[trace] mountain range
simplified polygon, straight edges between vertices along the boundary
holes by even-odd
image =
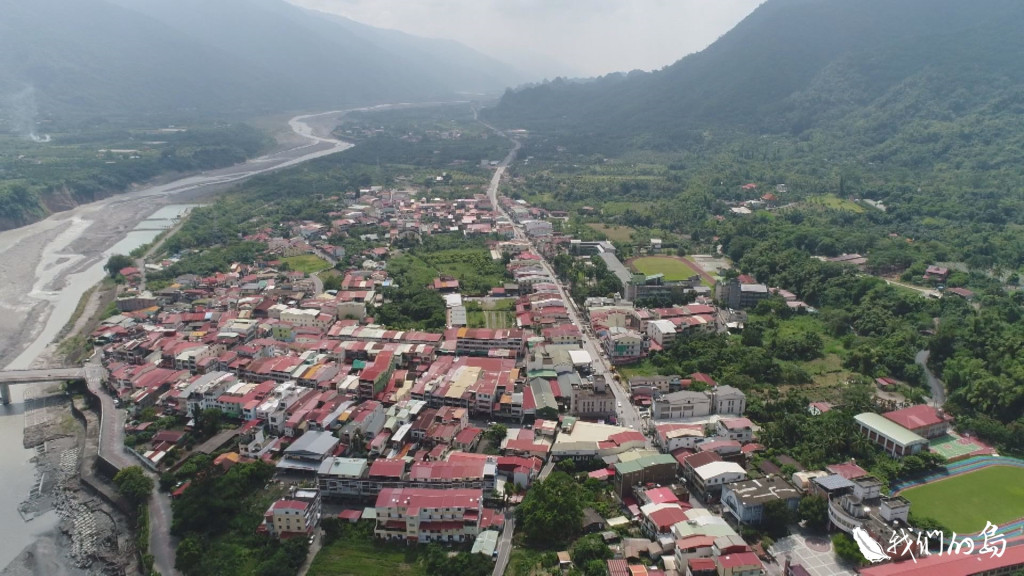
[[[30,93],[40,115],[63,117],[98,115],[215,115],[344,106],[383,102],[449,99],[465,94],[496,93],[523,78],[516,70],[455,42],[421,38],[394,31],[375,28],[340,17],[302,8],[277,0],[0,0],[0,97]]]
[[[1024,3],[1011,0],[984,0],[969,3],[950,0],[768,0],[704,51],[690,55],[659,71],[611,75],[587,81],[559,80],[507,91],[497,106],[485,111],[485,117],[500,124],[545,133],[572,134],[576,140],[645,142],[652,147],[674,148],[706,138],[708,130],[800,134],[823,127],[849,127],[867,118],[894,127],[914,119],[953,120],[985,109],[1017,106],[1024,78],[1024,35]]]

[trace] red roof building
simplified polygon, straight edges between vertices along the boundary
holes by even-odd
[[[947,434],[953,418],[946,414],[940,409],[926,405],[917,405],[902,409],[885,413],[883,417],[925,438],[933,438]]]

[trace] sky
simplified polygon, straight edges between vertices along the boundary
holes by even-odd
[[[398,30],[420,36],[456,40],[539,78],[559,76],[594,76],[620,71],[659,69],[707,46],[731,28],[757,7],[764,0],[288,0],[294,4],[340,15],[368,25]]]

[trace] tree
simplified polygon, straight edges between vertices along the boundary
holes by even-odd
[[[134,261],[130,256],[119,254],[114,254],[109,258],[107,263],[104,265],[104,269],[111,278],[116,278],[122,269],[134,266]]]
[[[516,510],[517,519],[521,524],[522,530],[528,542],[546,546],[559,545],[570,540],[580,530],[583,508],[580,498],[580,489],[574,480],[565,472],[556,471],[545,480],[534,485],[527,493],[522,503]]]
[[[851,537],[844,533],[837,533],[832,538],[833,549],[838,557],[844,561],[858,565],[866,565],[868,562],[860,552],[858,546]]]
[[[187,576],[194,574],[198,574],[197,570],[202,566],[203,553],[203,545],[201,539],[195,536],[188,536],[180,541],[177,547],[175,555],[175,567],[180,571]]]
[[[208,438],[213,436],[219,431],[221,422],[223,418],[223,412],[215,408],[207,408],[202,411],[196,423],[196,429],[199,435],[204,438]]]
[[[572,560],[577,566],[586,566],[590,561],[595,560],[603,561],[612,558],[614,555],[610,548],[605,544],[599,535],[593,534],[584,537],[577,541],[573,546],[570,552]]]
[[[801,499],[798,508],[799,519],[804,522],[807,528],[817,531],[823,532],[827,529],[828,519],[828,502],[824,497],[818,496],[806,496]]]
[[[788,533],[788,526],[796,521],[796,516],[788,504],[788,500],[778,500],[770,500],[763,505],[763,513],[761,526],[768,535],[775,539],[784,536]]]
[[[492,424],[487,430],[484,435],[490,445],[496,448],[500,447],[501,443],[506,437],[507,431],[507,427],[502,424]]]
[[[114,477],[114,482],[120,493],[136,504],[142,503],[148,499],[154,488],[154,481],[148,477],[140,466],[130,466],[120,470]]]

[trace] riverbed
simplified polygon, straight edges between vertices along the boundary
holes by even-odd
[[[44,220],[21,228],[0,232],[0,365],[10,370],[32,367],[71,317],[82,295],[104,277],[103,267],[111,254],[124,253],[151,241],[196,201],[221,191],[250,176],[287,167],[348,149],[352,145],[328,137],[342,111],[295,117],[289,123],[294,137],[274,152],[234,166],[138,189],[52,215]],[[22,448],[24,421],[23,388],[16,386],[12,388],[12,404],[0,407],[0,433],[6,441],[0,444],[0,480],[5,488],[0,491],[0,566],[5,566],[42,535],[51,533],[57,522],[56,514],[49,512],[26,522],[17,506],[28,497],[35,480],[35,470],[30,460],[35,451]]]

